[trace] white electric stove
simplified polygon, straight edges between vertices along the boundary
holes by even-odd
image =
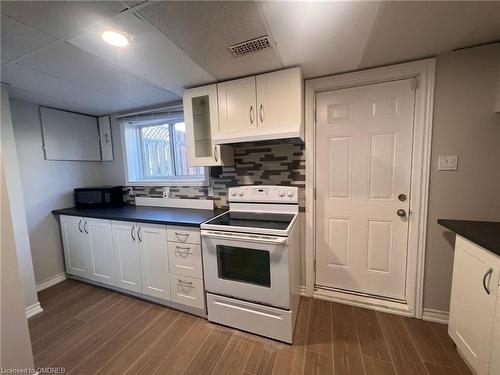
[[[230,210],[201,225],[205,287],[207,294],[208,320],[290,343],[292,342],[293,331],[299,300],[300,268],[300,246],[298,216],[298,188],[289,186],[257,186],[229,187]]]

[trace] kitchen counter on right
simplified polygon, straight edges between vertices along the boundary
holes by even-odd
[[[454,220],[448,219],[438,219],[437,223],[448,229],[491,252],[500,257],[500,222],[484,221]]]

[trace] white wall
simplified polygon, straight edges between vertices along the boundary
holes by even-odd
[[[454,235],[436,223],[438,218],[500,221],[500,113],[494,113],[500,60],[500,44],[464,50],[439,56],[437,62],[432,151],[426,263],[424,294],[424,307],[444,311],[449,310],[453,260]],[[459,155],[458,171],[437,171],[438,155]]]
[[[42,136],[38,105],[30,103],[12,100],[11,105],[15,136],[27,218],[36,283],[40,284],[50,278],[64,272],[63,255],[59,225],[55,217],[51,214],[51,210],[61,208],[73,206],[73,188],[92,185],[100,185],[104,183],[103,162],[45,161],[42,146]]]
[[[0,367],[2,370],[13,369],[33,369],[34,366],[30,339],[27,321],[25,314],[25,302],[23,298],[23,292],[20,280],[14,236],[14,230],[12,224],[12,218],[3,167],[2,155],[0,151],[0,200],[1,214],[0,218],[1,226],[1,248],[0,289],[1,306],[0,321],[0,333],[1,337],[0,344]]]
[[[32,257],[30,245],[22,187],[16,147],[11,116],[10,104],[8,91],[6,86],[2,85],[1,90],[1,150],[3,157],[3,165],[6,181],[6,186],[11,212],[11,218],[14,230],[14,237],[20,276],[24,294],[24,299],[26,308],[39,306],[36,291]]]

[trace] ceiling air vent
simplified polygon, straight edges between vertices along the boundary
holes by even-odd
[[[267,35],[260,37],[256,38],[230,46],[229,49],[233,55],[233,56],[238,57],[258,52],[259,51],[271,48],[271,44]]]

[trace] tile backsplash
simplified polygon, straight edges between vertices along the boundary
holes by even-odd
[[[170,198],[213,199],[216,208],[223,208],[228,206],[227,197],[227,189],[233,186],[265,184],[263,185],[290,185],[299,187],[299,199],[301,211],[304,211],[305,191],[305,144],[299,140],[277,140],[235,144],[234,151],[235,166],[222,167],[222,173],[220,177],[211,178],[210,184],[213,189],[213,196],[209,195],[209,187],[177,186],[170,186]],[[163,191],[161,186],[133,186],[133,195],[126,194],[125,198],[128,203],[134,204],[135,196],[162,197]]]

